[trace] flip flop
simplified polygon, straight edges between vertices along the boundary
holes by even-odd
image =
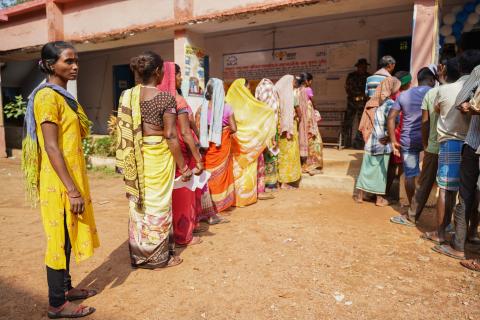
[[[65,304],[60,307],[55,309],[56,310],[49,310],[47,314],[50,319],[74,318],[80,318],[85,317],[95,312],[97,310],[94,308],[81,305],[77,306],[75,309],[70,312],[65,311],[65,308],[70,302],[67,301]]]
[[[206,225],[201,225],[200,223],[200,225],[194,228],[193,233],[195,234],[202,233],[208,231],[208,226]]]
[[[68,291],[66,295],[65,295],[67,300],[70,301],[82,300],[87,299],[96,295],[97,295],[98,292],[96,290],[86,289],[77,289],[82,293],[80,294],[74,295],[70,295],[69,296]]]
[[[435,252],[448,256],[448,257],[460,260],[464,260],[465,258],[464,256],[462,257],[457,256],[449,252],[449,250],[447,246],[445,245],[436,245],[431,249]]]
[[[214,225],[228,223],[231,221],[225,218],[221,217],[216,216],[218,217],[212,217],[208,222],[209,225]]]
[[[461,265],[466,268],[473,271],[480,272],[480,260],[476,259],[474,259],[472,260],[464,261],[460,262]]]
[[[167,263],[167,265],[163,268],[158,268],[153,270],[158,271],[163,269],[166,268],[174,267],[180,265],[182,262],[183,264],[183,259],[182,259],[178,256],[172,256]]]
[[[395,216],[390,218],[390,222],[401,225],[411,227],[415,227],[416,225],[410,221],[404,216],[402,215],[398,215],[400,216]]]
[[[424,234],[420,235],[420,238],[424,240],[429,241],[437,245],[441,245],[446,243],[446,241],[441,242],[435,239],[434,239],[426,233],[422,233]]]
[[[261,200],[266,200],[273,199],[276,197],[272,194],[270,193],[266,194],[268,193],[262,193],[258,195],[258,199]]]

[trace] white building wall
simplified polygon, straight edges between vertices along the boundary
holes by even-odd
[[[298,24],[276,28],[275,48],[279,48],[358,40],[370,40],[370,56],[366,57],[372,64],[372,72],[377,63],[377,43],[379,39],[393,38],[411,35],[412,25],[412,10],[405,10],[401,12],[380,14],[368,16],[360,16],[352,18],[333,18],[313,23],[299,22]],[[210,58],[210,77],[222,77],[223,69],[223,54],[248,51],[272,49],[273,39],[273,28],[260,28],[256,30],[252,28],[251,31],[232,32],[224,35],[212,36],[206,36],[205,46]]]
[[[107,119],[114,110],[113,65],[129,64],[131,58],[147,50],[153,51],[161,55],[164,60],[172,61],[174,56],[173,49],[173,41],[166,42],[141,46],[137,46],[105,51],[80,54],[80,68],[79,77],[77,83],[78,98],[85,110],[90,120],[94,122],[93,132],[97,134],[107,134]]]

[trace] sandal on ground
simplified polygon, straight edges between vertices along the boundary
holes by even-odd
[[[407,217],[403,215],[398,215],[400,216],[395,216],[390,218],[390,222],[401,225],[411,227],[415,227],[415,223],[411,222]]]
[[[276,197],[273,194],[269,193],[261,193],[259,194],[258,195],[258,199],[261,200],[266,200],[273,199]]]
[[[308,170],[308,174],[311,176],[322,174],[323,174],[323,171],[322,171],[318,169],[314,169],[309,171]]]
[[[178,256],[171,256],[165,268],[174,267],[179,265],[184,261]],[[154,269],[156,270],[160,270],[163,268],[158,268],[160,269]]]
[[[456,255],[454,252],[452,252],[453,249],[448,245],[442,244],[444,245],[436,245],[431,249],[434,251],[441,254],[448,256],[448,257],[460,260],[464,260],[465,258],[464,254],[463,256]]]
[[[473,260],[464,261],[460,262],[461,265],[466,268],[473,271],[480,272],[480,260],[476,259],[471,259]]]
[[[208,227],[207,225],[203,225],[199,223],[195,228],[193,231],[194,234],[202,233],[208,231]],[[209,222],[208,224],[210,224]]]
[[[166,266],[162,268],[152,269],[156,271],[158,271],[167,268],[175,267],[182,263],[183,261],[183,259],[178,256],[171,256]]]
[[[219,216],[218,215],[210,218],[209,217],[208,224],[210,225],[214,225],[219,224],[228,223],[231,221],[227,219]]]
[[[49,307],[48,314],[48,318],[52,319],[71,318],[78,318],[85,317],[95,312],[96,308],[80,305],[77,306],[67,300],[61,307],[55,308]],[[72,307],[71,310],[67,310],[66,311],[67,307]]]
[[[67,300],[70,301],[82,300],[87,299],[96,295],[97,295],[98,292],[96,290],[88,289],[78,289],[74,290],[80,292],[76,294],[71,294],[70,291],[65,294]]]
[[[186,244],[178,244],[175,246],[182,247],[192,246],[194,245],[201,244],[203,241],[200,237],[196,236],[194,236],[190,242]]]
[[[232,215],[232,211],[234,210],[229,210],[227,211],[223,211],[218,213],[217,216],[222,217],[227,217]]]
[[[425,232],[419,237],[424,240],[429,241],[437,245],[442,245],[446,243],[446,241],[441,241],[433,237],[437,233],[435,232]]]
[[[283,184],[281,187],[282,190],[293,190],[298,189],[292,186],[287,184]]]

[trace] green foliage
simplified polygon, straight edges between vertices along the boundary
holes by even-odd
[[[24,98],[21,95],[15,96],[15,101],[10,102],[5,105],[4,108],[4,113],[6,118],[9,119],[17,119],[24,116],[26,112],[26,108],[27,104],[23,99]]]
[[[106,136],[108,137],[103,137],[95,140],[93,144],[93,153],[96,155],[108,157],[109,156],[114,156],[115,154],[114,142],[111,136]]]
[[[82,140],[82,144],[84,156],[87,168],[89,169],[93,167],[92,166],[90,159],[90,155],[94,154],[93,153],[93,144],[92,140],[93,140],[91,136],[88,136]]]
[[[0,9],[1,9],[14,6],[20,4],[31,1],[32,0],[0,0]]]

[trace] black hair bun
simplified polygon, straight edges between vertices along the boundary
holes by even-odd
[[[206,91],[205,94],[206,101],[207,100],[209,100],[209,102],[212,98],[212,94],[210,92]]]

